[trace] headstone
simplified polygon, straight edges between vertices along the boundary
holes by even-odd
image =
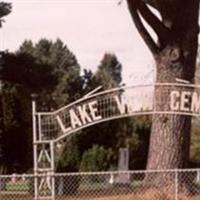
[[[120,172],[116,178],[116,181],[114,182],[121,184],[126,184],[130,183],[130,175],[128,171],[129,169],[129,152],[128,148],[120,148],[119,151],[118,169],[118,171],[122,171],[124,172]]]
[[[118,170],[121,171],[127,171],[129,168],[129,152],[128,148],[120,148],[119,151],[119,155],[118,166]]]
[[[59,181],[58,186],[58,196],[63,196],[64,192],[64,180],[62,176],[60,176],[58,180]]]

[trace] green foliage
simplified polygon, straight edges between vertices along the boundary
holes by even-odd
[[[45,81],[49,86],[48,88],[41,84],[39,84],[43,86],[43,91],[37,95],[39,95],[37,100],[38,104],[43,106],[38,108],[49,110],[56,109],[80,97],[79,92],[81,91],[83,82],[80,76],[80,67],[74,55],[62,41],[58,39],[54,42],[46,39],[42,39],[38,42],[34,46],[31,41],[26,41],[20,46],[19,52],[28,54],[35,58],[35,62],[39,65],[44,65],[51,66],[51,69],[49,66],[49,70],[45,70],[50,74],[49,78],[52,80],[56,79],[56,83],[53,83],[53,88],[50,87],[51,85],[49,81]],[[40,77],[40,80],[44,78]]]
[[[98,68],[98,70],[96,74],[97,79],[98,81],[98,74],[99,76],[102,71],[103,75],[105,73],[111,77],[112,77],[112,82],[115,82],[116,85],[121,83],[122,78],[121,75],[122,66],[119,62],[116,56],[115,55],[106,53],[101,61],[101,63]],[[100,75],[100,77],[99,80],[104,80],[100,78],[102,77]]]
[[[93,147],[84,152],[83,156],[82,157],[80,168],[80,171],[104,171],[108,169],[109,163],[108,165],[107,154],[107,150],[102,146],[97,145],[93,145]]]
[[[30,151],[32,144],[32,135],[31,102],[30,94],[37,93],[37,109],[41,111],[48,111],[64,105],[77,98],[80,94],[83,82],[80,73],[80,68],[74,55],[59,39],[54,42],[46,39],[41,39],[38,43],[34,44],[30,41],[25,41],[16,53],[3,52],[1,57],[0,74],[0,78],[2,82],[2,98],[1,100],[3,112],[2,121],[4,129],[2,134],[3,140],[3,154],[6,159],[6,163],[11,174],[14,170],[21,171],[26,170],[32,166],[32,156]],[[65,165],[68,170],[77,168],[74,161],[72,163],[68,155]],[[76,156],[75,152],[68,154]],[[66,163],[71,163],[70,166]],[[27,157],[29,161],[26,160]]]
[[[3,17],[9,14],[10,14],[10,13],[12,9],[12,5],[10,3],[2,2],[1,0],[0,5],[0,26],[1,28],[2,24],[4,21]]]
[[[14,171],[23,172],[31,162],[29,158],[31,154],[30,153],[31,145],[28,140],[31,136],[30,129],[31,123],[28,123],[28,120],[31,120],[31,116],[29,117],[24,116],[24,112],[27,106],[23,98],[18,91],[18,86],[14,86],[9,84],[4,84],[2,88],[1,108],[3,117],[2,126],[3,130],[2,137],[2,147],[4,158],[5,163],[6,161],[8,173]]]
[[[68,71],[74,68],[80,68],[79,64],[78,64],[75,56],[68,48],[60,39],[58,39],[54,42],[50,40],[46,39],[41,39],[35,45],[29,40],[25,40],[18,50],[18,53],[24,53],[30,55],[35,58],[37,63],[47,64],[53,66],[55,71],[57,72]]]
[[[79,98],[81,98],[82,94],[83,81],[81,77],[80,78],[80,73],[79,69],[73,69],[75,70],[71,70],[63,74],[61,78],[59,79],[58,83],[53,91],[52,95],[52,99],[53,99],[55,103],[55,107],[58,108],[63,106],[70,102],[71,102]]]
[[[53,76],[53,67],[44,63],[37,63],[35,58],[25,53],[17,53],[17,54],[5,52],[3,53],[2,54],[2,60],[0,70],[0,78],[3,82],[7,82],[11,84],[19,84],[23,86],[25,88],[30,90],[30,92],[36,92],[40,91],[44,88],[51,87],[55,84],[55,76]]]
[[[134,118],[134,133],[138,136],[139,144],[137,150],[133,152],[133,159],[131,159],[131,161],[130,165],[136,169],[145,169],[146,167],[148,152],[149,146],[149,142],[151,125],[152,121],[150,116],[140,116]]]
[[[5,163],[5,158],[4,156],[2,144],[3,140],[3,122],[2,105],[0,101],[0,108],[1,106],[0,111],[0,174],[4,173],[6,171],[5,168],[6,170]],[[9,3],[8,3],[1,1],[0,4],[0,28],[1,28],[4,21],[3,17],[7,16],[9,13],[10,15],[10,13],[12,9],[12,5]],[[1,56],[0,54],[0,68],[1,66]],[[0,94],[1,98],[2,97],[2,94]],[[1,88],[1,84],[0,86]],[[1,99],[0,100],[1,102]]]
[[[104,55],[96,72],[93,74],[91,70],[84,70],[83,78],[84,82],[84,93],[86,93],[94,89],[99,86],[102,86],[102,90],[110,89],[111,88],[116,87],[121,83],[122,77],[121,79],[121,74],[122,66],[115,55],[106,53],[108,54],[106,54]]]
[[[78,143],[77,138],[78,137],[72,136],[65,141],[66,145],[65,145],[62,153],[61,156],[58,161],[57,171],[60,172],[75,172],[79,170],[80,158],[80,154],[79,149],[77,143]]]
[[[56,157],[57,160],[56,161],[57,165],[56,170],[58,172],[77,172],[79,171],[80,159],[80,152],[78,147],[78,143],[77,139],[79,139],[75,136],[71,136],[73,137],[68,137],[64,144],[66,144],[63,149],[59,149],[63,152],[60,152],[61,156],[60,157]],[[56,180],[58,187],[56,187],[56,192],[59,196],[66,195],[72,195],[76,193],[78,188],[79,188],[80,178],[80,176],[74,175],[69,175],[65,177],[57,177]],[[59,189],[60,185],[64,184],[64,188],[65,188],[60,194]],[[71,183],[70,186],[66,184]],[[58,153],[59,155],[59,152],[57,152]]]

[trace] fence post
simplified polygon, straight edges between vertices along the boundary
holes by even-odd
[[[175,169],[175,200],[178,200],[178,171],[179,170]]]
[[[33,137],[33,155],[34,171],[34,199],[37,199],[38,197],[38,193],[39,195],[38,190],[38,173],[37,156],[37,143],[36,145],[37,137],[36,116],[36,103],[35,98],[36,100],[36,95],[34,94],[31,95],[32,99],[32,121]]]

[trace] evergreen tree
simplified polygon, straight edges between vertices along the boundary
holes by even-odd
[[[95,75],[96,82],[101,82],[104,86],[107,89],[112,88],[117,86],[121,83],[122,79],[122,75],[121,73],[122,69],[122,65],[119,62],[116,56],[115,55],[106,53],[103,57],[97,71]]]
[[[5,157],[2,147],[3,149],[2,145],[3,141],[2,142],[3,136],[3,121],[2,108],[0,108],[0,174],[1,174],[6,172],[5,167]],[[3,22],[5,22],[4,17],[8,15],[8,13],[9,15],[12,9],[12,5],[9,3],[8,3],[1,1],[0,4],[0,29],[2,26]],[[1,100],[1,96],[2,98],[1,90],[0,92],[0,102]],[[1,54],[0,56],[0,68],[1,66]],[[1,81],[0,83],[0,91],[1,89]],[[2,105],[1,101],[0,103],[0,107]]]
[[[37,93],[38,96],[37,101],[37,107],[38,111],[48,111],[67,104],[77,98],[78,91],[81,91],[82,85],[82,79],[80,75],[80,67],[73,53],[59,39],[54,42],[46,39],[42,39],[34,45],[31,41],[25,41],[16,53],[3,52],[2,57],[2,64],[0,68],[0,78],[2,81],[2,94],[3,124],[4,128],[3,133],[3,151],[6,158],[6,163],[10,173],[12,173],[16,164],[23,172],[32,166],[32,160],[30,155],[32,147],[32,134],[31,103],[31,99],[30,97],[32,93]],[[16,151],[15,147],[23,147],[24,151]],[[15,161],[17,162],[11,162],[11,160]]]
[[[12,5],[10,3],[2,2],[1,0],[0,5],[0,27],[2,27],[2,24],[4,21],[3,17],[7,16],[9,13],[10,15],[10,13],[12,9]]]

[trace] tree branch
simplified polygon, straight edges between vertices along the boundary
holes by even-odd
[[[137,11],[138,11],[138,5],[140,2],[140,0],[127,0],[128,6],[130,12],[134,23],[138,31],[146,44],[150,50],[153,55],[154,56],[155,56],[160,52],[159,48],[153,39],[144,26]]]
[[[154,8],[158,10],[159,10],[159,7],[158,0],[142,0],[143,2],[148,4]]]
[[[138,9],[140,12],[145,21],[146,21],[155,32],[157,35],[160,43],[164,45],[165,45],[169,38],[170,34],[170,29],[169,29],[160,21],[156,15],[154,15],[144,2],[140,1],[140,3],[138,5]]]

